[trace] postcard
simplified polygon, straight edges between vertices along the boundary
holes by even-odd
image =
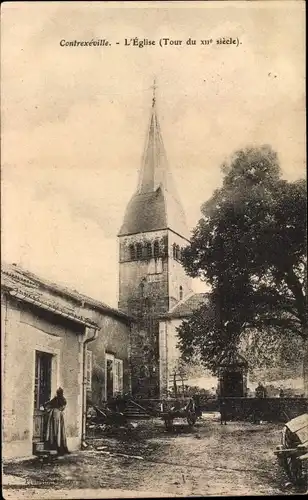
[[[215,1],[57,2],[3,2],[1,12],[1,89],[2,193],[1,202],[2,252],[1,272],[3,455],[2,487],[4,499],[43,499],[282,495],[307,492],[308,440],[308,375],[306,205],[305,2],[288,0],[250,1]]]

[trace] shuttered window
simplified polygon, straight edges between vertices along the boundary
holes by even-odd
[[[115,393],[118,393],[123,394],[123,361],[118,359],[114,359],[114,365],[115,369],[114,378],[114,389]]]

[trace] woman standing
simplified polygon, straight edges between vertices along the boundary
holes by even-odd
[[[67,403],[64,397],[63,390],[62,388],[58,388],[56,392],[56,396],[44,405],[45,409],[49,412],[47,427],[46,438],[46,442],[48,449],[57,451],[58,455],[62,456],[62,455],[70,453],[67,447],[67,442],[65,428],[64,417],[63,412],[65,408]]]

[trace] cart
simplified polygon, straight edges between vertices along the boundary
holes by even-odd
[[[194,426],[196,422],[198,417],[197,412],[195,401],[191,398],[187,404],[183,406],[183,404],[181,401],[177,401],[170,409],[166,411],[162,411],[160,416],[164,420],[166,429],[168,431],[174,431],[174,421],[180,420],[182,423],[184,419],[190,428]]]
[[[278,462],[287,475],[289,480],[294,486],[307,489],[307,477],[308,455],[308,412],[293,419],[286,423],[282,431],[282,437],[281,444],[274,452],[278,459]]]
[[[147,409],[142,406],[132,399],[125,396],[119,396],[111,399],[100,408],[94,405],[90,406],[87,413],[87,427],[88,431],[96,432],[97,431],[109,431],[116,428],[131,430],[136,428],[137,424],[131,421],[137,418],[147,418],[156,416],[156,412],[149,408]]]
[[[110,430],[114,428],[129,428],[128,420],[125,414],[121,412],[113,410],[108,407],[100,408],[96,406],[92,406],[87,416],[87,426],[88,430],[94,429],[104,431]]]

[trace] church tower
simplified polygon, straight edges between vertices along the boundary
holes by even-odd
[[[189,236],[184,213],[168,164],[158,119],[154,87],[150,121],[147,133],[137,189],[127,206],[122,226],[118,234],[119,242],[119,308],[137,317],[136,331],[132,332],[131,341],[132,391],[148,397],[158,397],[159,390],[159,318],[166,314],[175,304],[191,292],[191,282],[180,262],[182,248],[189,244]]]

